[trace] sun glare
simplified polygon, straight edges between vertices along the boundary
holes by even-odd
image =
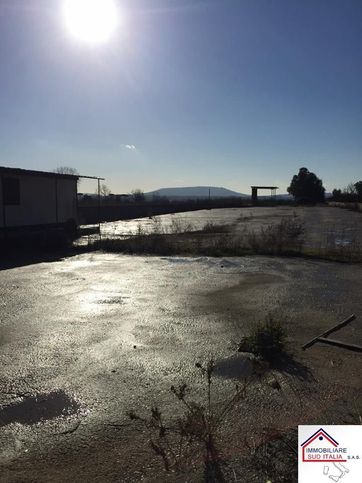
[[[118,26],[119,22],[119,12],[114,0],[64,0],[64,5],[63,10],[65,22],[68,30],[74,37],[81,41],[92,44],[97,44],[107,42],[111,38]]]

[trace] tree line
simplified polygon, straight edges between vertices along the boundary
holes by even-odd
[[[325,189],[322,180],[314,173],[305,167],[299,169],[298,174],[294,175],[288,188],[287,192],[292,195],[297,203],[320,203],[325,201]],[[337,202],[362,202],[362,181],[350,182],[344,189],[334,189],[330,199]],[[130,201],[136,203],[143,203],[147,200],[144,193],[141,189],[136,189],[127,195],[120,195]],[[55,172],[65,174],[79,175],[76,169],[65,166],[56,168]],[[100,187],[100,193],[103,198],[108,198],[112,197],[111,192],[107,185],[103,183]],[[153,201],[160,201],[156,194]],[[85,195],[89,200],[90,202],[91,196]]]
[[[321,179],[304,167],[301,167],[298,174],[293,176],[291,183],[287,190],[294,198],[298,203],[316,203],[325,201],[325,190]],[[343,189],[334,189],[330,198],[331,200],[339,202],[362,202],[362,181],[348,183],[348,186]]]
[[[337,202],[362,202],[362,181],[358,181],[354,183],[350,183],[343,189],[334,189],[332,193],[332,199]]]

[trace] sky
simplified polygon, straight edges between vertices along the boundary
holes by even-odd
[[[71,35],[64,22],[63,0],[0,0],[0,165],[51,171],[58,166],[72,166],[84,175],[104,177],[113,193],[126,193],[137,188],[148,191],[166,187],[207,185],[224,187],[249,194],[251,185],[277,185],[283,193],[300,167],[305,166],[322,179],[327,191],[345,186],[362,178],[362,0],[116,0],[121,20],[109,41],[98,45],[81,42]],[[95,191],[95,184],[81,183],[80,191]]]

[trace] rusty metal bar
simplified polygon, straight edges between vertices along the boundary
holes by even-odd
[[[356,319],[356,317],[353,313],[351,316],[324,332],[308,342],[304,345],[303,345],[302,349],[305,350],[315,344],[318,340],[318,339],[326,337],[330,334],[336,331],[350,323],[352,321]]]
[[[320,337],[316,341],[319,342],[326,344],[344,348],[347,349],[357,352],[362,352],[362,346],[357,345],[353,344],[350,344],[343,342],[337,340]]]

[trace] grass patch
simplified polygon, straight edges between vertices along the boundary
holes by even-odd
[[[329,206],[336,207],[353,211],[357,212],[362,213],[362,203],[358,202],[335,202],[331,201],[333,202],[329,202]]]
[[[249,254],[296,254],[300,253],[302,245],[301,235],[303,231],[303,226],[293,218],[285,218],[279,224],[263,227],[260,232],[246,232],[240,235],[233,235],[230,231],[230,227],[225,225],[216,225],[208,222],[200,231],[193,231],[192,225],[184,224],[178,220],[174,220],[170,227],[164,227],[156,220],[151,233],[147,233],[139,226],[136,233],[125,237],[102,238],[101,242],[95,242],[94,248],[101,248],[106,251],[121,252],[130,254],[183,255],[228,256],[241,256]]]
[[[294,253],[301,253],[303,245],[303,240],[302,235],[304,234],[305,228],[303,223],[297,220],[295,216],[283,218],[278,224],[272,224],[261,228],[260,232],[251,231],[245,234],[244,246],[248,248],[254,253],[280,255]]]
[[[216,224],[211,222],[207,222],[204,226],[200,231],[200,232],[205,233],[211,233],[209,234],[216,233],[227,233],[229,230],[229,226],[221,224]]]
[[[178,253],[181,249],[180,245],[183,242],[177,236],[159,234],[143,235],[144,234],[122,239],[116,238],[110,238],[102,239],[98,246],[103,250],[110,252],[120,252],[128,254],[144,254],[167,255],[173,255]]]
[[[88,241],[88,250],[102,249],[106,251],[129,254],[154,255],[210,256],[215,257],[255,255],[289,256],[345,262],[362,262],[362,244],[356,235],[351,237],[351,230],[330,230],[320,242],[320,246],[306,247],[304,241],[305,227],[296,215],[282,218],[279,223],[263,226],[257,230],[246,230],[242,233],[233,233],[231,226],[207,222],[201,230],[196,230],[195,226],[175,217],[169,225],[163,225],[158,218],[154,219],[151,227],[146,229],[139,225],[135,233],[120,236],[116,235]]]
[[[274,319],[270,316],[263,322],[258,324],[252,331],[249,336],[244,337],[240,343],[238,348],[239,352],[250,352],[266,361],[270,363],[277,363],[287,355],[286,350],[287,333],[283,323]]]
[[[353,261],[362,261],[362,246],[358,231],[353,227],[342,227],[342,229],[338,229],[338,227],[332,226],[326,233],[323,240],[320,241],[319,254],[321,257],[325,257],[331,260],[348,262]]]

